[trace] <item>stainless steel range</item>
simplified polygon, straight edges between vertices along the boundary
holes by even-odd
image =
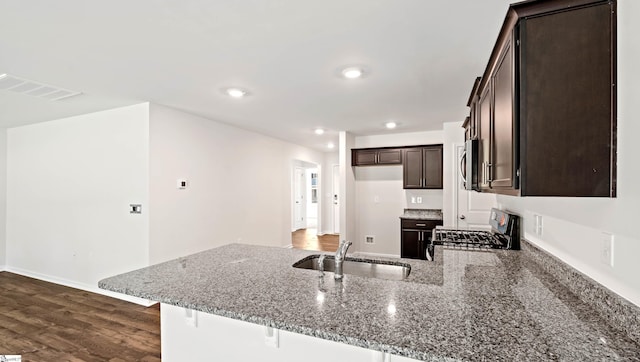
[[[470,230],[435,228],[433,231],[432,243],[435,245],[442,245],[449,248],[472,249],[520,249],[519,216],[496,209],[492,209],[489,222],[492,231]]]

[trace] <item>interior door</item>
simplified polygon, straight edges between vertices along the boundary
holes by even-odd
[[[456,197],[455,227],[462,229],[479,229],[488,228],[489,222],[490,211],[492,207],[497,207],[497,201],[496,194],[492,193],[482,193],[474,191],[469,191],[464,188],[464,183],[460,172],[455,172],[456,176],[455,199]],[[459,163],[464,151],[464,145],[460,144],[455,146],[457,155],[455,168],[459,167]]]
[[[294,171],[294,230],[302,229],[306,227],[305,222],[305,210],[306,212],[305,193],[306,190],[305,185],[305,169],[296,167]]]
[[[339,234],[340,225],[339,221],[340,219],[339,192],[340,178],[339,165],[333,165],[332,174],[332,199],[333,233],[335,234]]]

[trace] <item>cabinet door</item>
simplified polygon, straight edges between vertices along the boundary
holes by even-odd
[[[514,161],[517,155],[517,150],[515,146],[516,137],[514,123],[514,95],[513,48],[511,42],[508,42],[503,51],[502,57],[498,64],[493,77],[493,92],[494,94],[492,142],[491,147],[491,161],[488,167],[489,180],[492,188],[507,188],[511,189],[516,187]]]
[[[469,130],[470,130],[469,134],[470,138],[468,139],[476,139],[478,135],[477,114],[478,101],[478,97],[476,96],[475,95],[474,100],[471,104],[470,109],[470,125]]]
[[[402,164],[402,149],[381,149],[378,151],[377,162],[379,164],[388,164],[386,165],[395,164]]]
[[[422,231],[412,230],[402,230],[401,245],[401,258],[409,258],[420,259],[424,253],[423,251],[421,255],[421,247],[422,243],[420,240]]]
[[[491,102],[492,98],[491,89],[491,81],[487,86],[479,100],[477,114],[478,118],[477,122],[478,128],[478,182],[480,189],[489,189],[490,186],[489,179],[487,172],[487,166],[491,161],[490,155],[491,149]]]
[[[523,65],[521,72],[521,127],[525,135],[522,158],[522,196],[586,196],[615,197],[615,129],[615,40],[615,3],[610,2],[602,4],[525,19],[521,27],[521,50]]]
[[[423,148],[423,158],[424,162],[423,166],[424,178],[423,187],[430,189],[443,189],[443,150],[442,146],[434,146],[434,147]]]
[[[423,166],[422,148],[412,148],[404,150],[403,165],[403,189],[417,189],[422,188]]]
[[[471,132],[471,128],[470,119],[469,115],[465,120],[463,126],[465,130],[465,141],[468,140],[472,139]]]
[[[355,150],[353,154],[352,166],[375,165],[376,163],[376,156],[377,150]]]

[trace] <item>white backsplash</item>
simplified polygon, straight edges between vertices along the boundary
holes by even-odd
[[[412,209],[443,209],[443,190],[404,190],[405,198],[405,208]]]

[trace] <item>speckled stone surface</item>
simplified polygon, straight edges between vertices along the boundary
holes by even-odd
[[[342,282],[335,282],[332,273],[293,268],[295,262],[313,253],[299,250],[232,244],[99,281],[99,287],[108,290],[321,338],[427,361],[547,361],[640,360],[640,345],[623,332],[616,328],[551,274],[525,250],[467,251],[436,247],[434,262],[406,259],[398,260],[412,265],[411,273],[405,281],[391,281],[360,277],[346,274]]]
[[[610,291],[602,285],[563,262],[532,244],[525,242],[521,246],[528,254],[530,258],[534,259],[544,270],[556,278],[557,281],[569,289],[583,301],[593,306],[596,312],[603,318],[612,322],[613,325],[625,333],[636,342],[640,343],[640,308],[625,299]]]
[[[434,220],[443,220],[442,210],[438,209],[404,209],[404,214],[399,218],[404,219],[413,219]]]

